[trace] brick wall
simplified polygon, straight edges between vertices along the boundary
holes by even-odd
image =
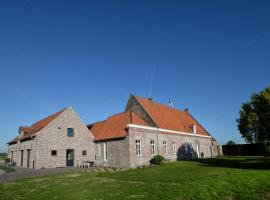
[[[137,128],[129,127],[129,141],[130,163],[130,167],[136,167],[142,165],[147,165],[153,156],[151,153],[151,148],[150,141],[153,140],[155,141],[156,149],[156,154],[163,155],[166,159],[170,160],[193,159],[201,156],[201,152],[203,152],[205,157],[213,157],[218,155],[214,150],[212,143],[212,139],[203,137],[193,136],[188,136],[176,133],[162,132],[154,130],[150,130],[141,128]],[[139,156],[136,155],[136,147],[135,140],[141,140],[142,144],[142,154]],[[167,154],[165,154],[164,148],[163,141],[166,141],[167,147]],[[176,146],[176,153],[173,152],[173,141]],[[197,151],[197,146],[199,147]],[[199,154],[198,156],[198,151],[199,149]]]
[[[49,125],[40,133],[36,136],[35,141],[35,168],[47,168],[66,167],[66,149],[74,149],[74,165],[80,164],[82,160],[83,161],[90,160],[94,160],[95,156],[95,149],[93,140],[94,138],[88,129],[78,116],[73,110],[72,108],[68,108],[65,112],[60,115],[54,122]],[[67,128],[74,128],[74,137],[67,137]],[[52,157],[51,152],[52,150],[57,150],[57,155]],[[82,151],[87,151],[87,155],[82,155]]]

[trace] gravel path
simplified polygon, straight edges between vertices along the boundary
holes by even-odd
[[[71,168],[63,168],[45,169],[40,169],[34,170],[27,168],[15,167],[11,167],[13,168],[17,171],[16,172],[8,173],[3,173],[2,175],[0,170],[0,183],[14,180],[23,178],[37,176],[54,173],[72,172],[90,170],[92,169]]]

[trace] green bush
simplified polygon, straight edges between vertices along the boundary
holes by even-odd
[[[204,158],[204,154],[205,153],[201,152],[201,158]]]
[[[264,145],[264,155],[268,157],[270,156],[270,142],[265,142]]]
[[[150,161],[151,164],[159,165],[165,161],[165,158],[163,156],[159,155],[155,155]]]

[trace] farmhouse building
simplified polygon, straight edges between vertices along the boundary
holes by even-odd
[[[71,166],[75,166],[84,161],[93,161],[100,166],[107,166],[127,168],[132,168],[143,165],[149,164],[150,159],[155,155],[162,155],[168,160],[194,159],[204,157],[213,157],[218,155],[217,144],[215,140],[194,118],[187,109],[183,111],[173,108],[171,104],[167,106],[154,101],[153,100],[131,95],[128,101],[124,112],[108,117],[106,120],[90,124],[86,126],[71,107],[62,110],[36,123],[29,127],[20,127],[18,136],[8,143],[9,145],[8,154],[10,159],[15,162],[18,166],[38,168],[50,168]]]
[[[72,108],[68,107],[37,122],[30,126],[19,127],[18,136],[9,142],[8,155],[12,162],[15,162],[17,166],[30,167],[34,169],[43,168],[52,168],[70,166],[75,166],[82,160],[94,160],[95,156],[95,150],[93,142],[94,138],[93,136]]]

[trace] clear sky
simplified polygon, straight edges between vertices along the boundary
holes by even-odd
[[[166,104],[171,97],[175,107],[182,109],[188,107],[192,115],[222,144],[231,139],[239,143],[243,142],[237,129],[236,119],[242,102],[249,100],[251,94],[261,90],[269,85],[270,63],[270,1],[216,1],[212,0],[202,1],[148,1],[84,1],[72,1],[2,0],[0,4],[0,141],[0,150],[6,150],[5,143],[17,135],[19,125],[30,125],[36,121],[71,104],[86,124],[104,119],[108,116],[123,111],[130,93],[145,97],[153,96],[155,100]]]

